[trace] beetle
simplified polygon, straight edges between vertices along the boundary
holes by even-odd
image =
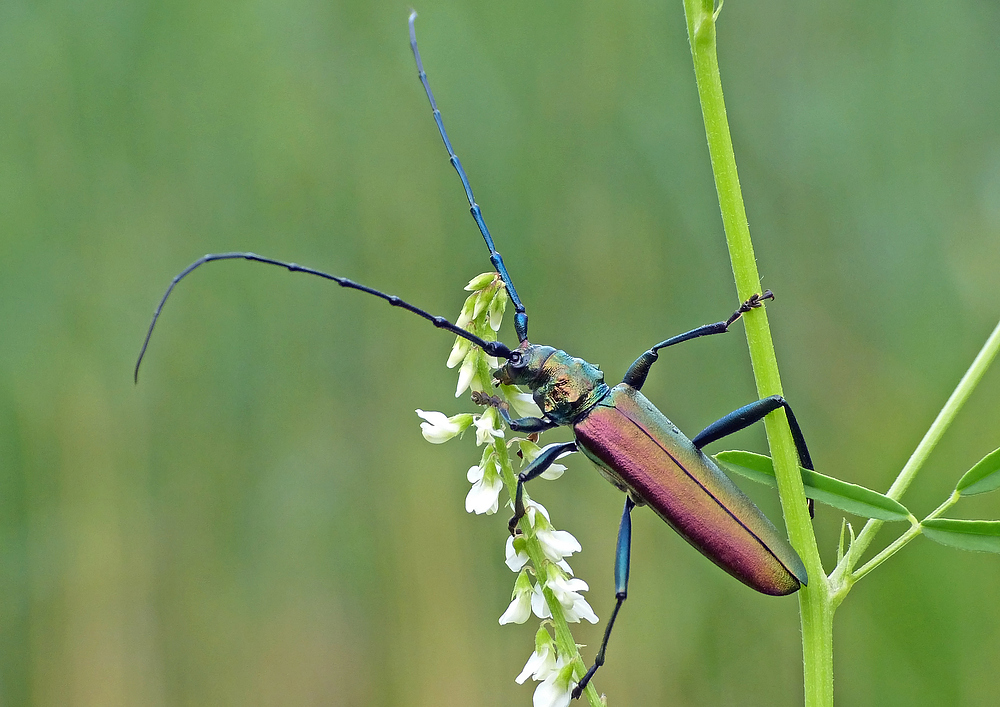
[[[470,342],[504,363],[492,374],[498,384],[527,386],[543,415],[513,419],[505,403],[479,392],[472,397],[480,405],[494,406],[509,427],[515,432],[538,433],[561,425],[573,428],[573,441],[549,445],[518,475],[513,515],[508,526],[513,535],[526,511],[523,496],[524,485],[544,473],[561,454],[579,450],[595,464],[601,474],[626,495],[618,535],[614,565],[616,602],[594,661],[572,693],[577,699],[603,662],[617,615],[627,597],[631,546],[631,513],[636,506],[647,506],[711,561],[748,586],[767,595],[790,595],[809,582],[803,562],[785,537],[702,449],[705,445],[752,425],[779,408],[785,409],[801,466],[814,468],[803,435],[788,403],[780,395],[761,399],[728,414],[689,439],[640,392],[661,350],[696,338],[725,333],[740,318],[774,296],[768,289],[747,299],[725,320],[701,326],[660,342],[637,357],[619,384],[609,387],[598,367],[553,347],[533,344],[528,339],[528,315],[489,231],[466,174],[450,142],[417,47],[414,11],[409,18],[410,42],[418,72],[442,140],[465,191],[471,213],[488,247],[490,262],[502,280],[515,311],[514,326],[519,343],[513,350],[500,341],[486,341],[442,317],[433,315],[393,295],[327,272],[247,252],[214,253],[201,257],[174,277],[156,308],[135,366],[135,382],[157,321],[170,294],[180,281],[207,262],[240,259],[277,266],[330,280],[344,287],[376,296]]]

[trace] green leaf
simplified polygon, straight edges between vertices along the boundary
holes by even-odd
[[[858,516],[886,521],[906,521],[910,516],[909,511],[899,502],[875,491],[812,471],[800,467],[806,497]],[[757,482],[777,487],[772,460],[767,456],[745,451],[725,451],[715,455],[715,459],[727,470]]]
[[[997,449],[986,456],[962,476],[955,489],[963,496],[980,494],[995,490],[1000,487],[1000,449]]]
[[[964,520],[938,518],[922,521],[921,526],[923,534],[934,541],[944,545],[972,551],[1000,553],[1000,521]]]

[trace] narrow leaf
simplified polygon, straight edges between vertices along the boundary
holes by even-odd
[[[846,512],[863,517],[887,521],[903,521],[909,518],[909,511],[897,501],[870,489],[846,482],[799,467],[807,497]],[[758,482],[776,487],[772,460],[767,456],[745,451],[725,451],[715,455],[715,459],[727,470]]]
[[[921,526],[923,534],[932,540],[944,545],[972,551],[1000,553],[1000,521],[964,520],[938,518],[922,521]]]
[[[962,476],[955,489],[963,496],[980,494],[995,490],[1000,487],[1000,449],[997,449],[986,456]]]
[[[714,455],[715,460],[721,464],[724,470],[731,471],[753,481],[777,488],[777,483],[771,459],[763,455],[745,451],[731,450],[733,451],[724,451]]]

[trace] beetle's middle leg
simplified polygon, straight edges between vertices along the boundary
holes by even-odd
[[[761,420],[769,413],[779,408],[784,408],[801,467],[811,470],[815,469],[803,435],[790,406],[782,396],[773,395],[742,407],[708,426],[691,440],[698,449],[708,444],[745,428]],[[814,514],[814,502],[810,498],[808,502],[811,518]]]
[[[524,471],[518,474],[514,508],[514,515],[509,519],[508,527],[512,536],[516,534],[517,525],[526,512],[523,501],[523,488],[525,483],[541,475],[563,454],[577,449],[577,443],[573,441],[564,443],[558,443],[546,446]]]
[[[754,294],[744,302],[740,306],[727,320],[702,326],[666,340],[652,347],[638,358],[629,368],[623,381],[635,389],[640,390],[652,365],[658,358],[658,351],[662,349],[685,341],[710,335],[726,333],[729,327],[744,314],[761,306],[764,300],[774,299],[774,294],[770,290],[766,290],[761,294]]]
[[[572,692],[572,699],[579,698],[594,674],[605,663],[605,655],[611,632],[620,609],[627,596],[630,560],[631,538],[631,512],[635,504],[626,492],[626,499],[618,535],[615,558],[615,589],[616,604],[611,616],[608,621],[602,642],[595,658],[595,662],[589,669]]]

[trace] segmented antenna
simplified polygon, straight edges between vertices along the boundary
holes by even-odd
[[[177,284],[194,270],[208,262],[240,259],[282,267],[292,272],[299,272],[320,277],[334,282],[343,287],[360,291],[383,299],[393,306],[402,308],[419,316],[433,323],[435,327],[446,330],[473,343],[491,356],[510,359],[516,354],[500,341],[486,341],[457,326],[443,317],[435,316],[401,299],[347,279],[311,268],[262,256],[249,252],[230,252],[205,255],[186,268],[173,279],[154,312],[153,317],[135,366],[134,379],[137,384],[140,366],[147,349],[156,323],[166,301]]]
[[[417,14],[414,9],[409,16],[410,43],[418,70],[418,76],[424,88],[433,112],[433,116],[449,156],[449,160],[462,182],[472,215],[490,251],[490,261],[502,279],[515,310],[514,324],[519,341],[523,343],[527,338],[527,316],[525,309],[516,292],[501,256],[497,251],[478,204],[475,201],[469,180],[458,158],[453,149],[445,129],[440,111],[437,106],[423,66],[417,44],[415,29],[415,21]]]

